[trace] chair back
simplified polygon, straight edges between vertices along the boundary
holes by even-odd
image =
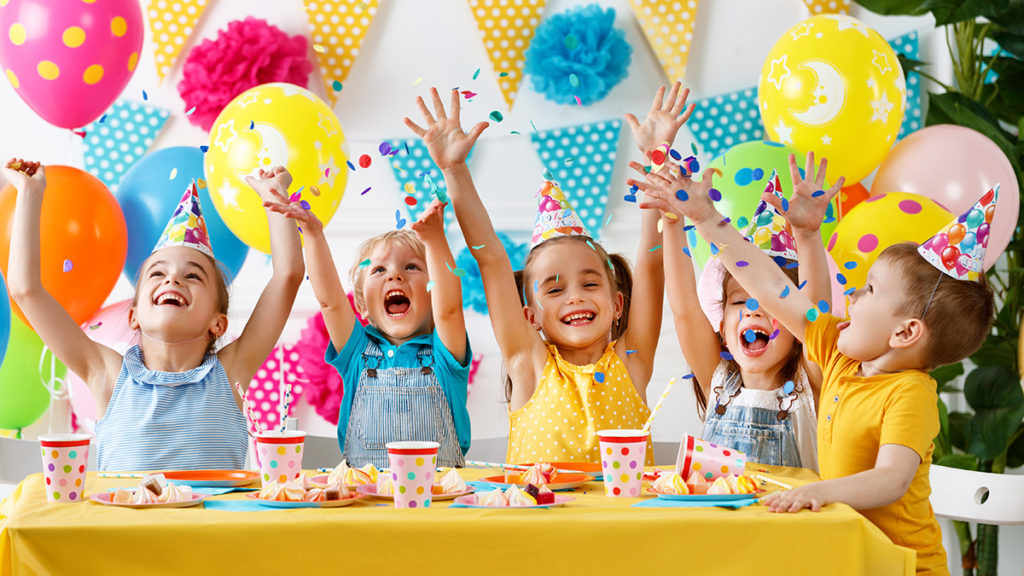
[[[986,473],[934,465],[930,469],[931,496],[930,501],[936,516],[965,521],[999,525],[1024,525],[1024,475]]]

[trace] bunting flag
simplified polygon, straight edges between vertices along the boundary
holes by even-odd
[[[117,189],[124,175],[148,150],[168,119],[170,112],[131,101],[119,100],[98,120],[84,128],[84,160],[86,170],[100,179],[112,192]]]
[[[812,16],[822,14],[849,14],[850,8],[850,0],[804,0],[804,3]]]
[[[546,0],[468,0],[471,11],[477,23],[484,45],[492,64],[508,108],[512,108],[522,78],[526,50],[530,44],[536,28],[540,22]]]
[[[387,141],[391,149],[389,157],[392,170],[405,198],[405,203],[411,219],[415,221],[436,196],[443,201],[447,201],[447,188],[440,170],[430,157],[427,149],[420,138]],[[451,224],[451,206],[446,207],[445,225]],[[467,162],[472,159],[473,149],[467,157]]]
[[[209,0],[154,0],[149,3],[147,13],[151,32],[150,37],[154,43],[154,55],[158,76],[161,81],[169,74],[203,12]]]
[[[614,169],[621,125],[621,120],[611,120],[532,133],[531,140],[548,172],[554,181],[558,182],[567,198],[572,204],[586,228],[597,238],[604,223],[604,217]]]
[[[703,151],[713,158],[720,156],[733,146],[742,142],[764,140],[764,130],[757,104],[757,87],[751,87],[746,89],[697,101],[692,115],[687,124]]]
[[[906,75],[906,103],[903,121],[897,139],[901,139],[910,133],[920,129],[922,125],[921,110],[920,79],[918,73],[912,72]],[[917,32],[912,32],[888,41],[897,54],[901,54],[910,59],[917,60],[919,55],[919,38]]]
[[[631,5],[645,35],[668,78],[669,83],[684,80],[686,66],[694,29],[698,0],[688,0],[671,3],[672,7],[666,10],[666,3],[659,0],[630,0]]]
[[[379,0],[304,0],[314,49],[318,58],[327,94],[333,104],[359,52],[367,31],[378,9]]]

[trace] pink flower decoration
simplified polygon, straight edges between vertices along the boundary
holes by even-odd
[[[190,50],[183,69],[183,77],[177,88],[185,103],[185,111],[195,108],[189,119],[191,123],[209,131],[220,112],[233,98],[253,87],[270,82],[286,82],[305,87],[313,67],[308,57],[307,39],[302,35],[290,36],[264,20],[250,17],[230,22],[225,30],[221,30],[215,40],[207,39]]]

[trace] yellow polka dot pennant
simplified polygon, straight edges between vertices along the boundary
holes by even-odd
[[[850,0],[803,0],[811,15],[826,14],[849,14],[850,6]]]
[[[471,11],[477,23],[484,44],[508,107],[512,108],[523,74],[525,52],[529,45],[540,22],[546,0],[468,0]]]
[[[305,4],[314,51],[318,58],[326,90],[332,104],[336,101],[344,81],[358,55],[368,29],[378,9],[379,0],[306,0]]]
[[[150,37],[154,44],[154,55],[157,72],[161,81],[169,74],[207,4],[209,0],[151,0],[147,13],[151,33]],[[119,23],[113,22],[112,29],[116,33]]]
[[[691,44],[698,5],[698,0],[665,1],[661,0],[630,0],[631,5],[645,35],[668,78],[668,82],[683,81]]]

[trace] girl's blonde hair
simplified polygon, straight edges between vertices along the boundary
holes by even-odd
[[[362,313],[365,309],[365,296],[363,290],[363,282],[365,278],[366,271],[370,266],[361,264],[368,259],[377,246],[384,242],[396,246],[405,246],[413,250],[417,256],[426,261],[426,253],[425,246],[413,232],[402,229],[390,231],[363,241],[358,247],[357,256],[350,269],[349,274],[353,289],[356,308]]]

